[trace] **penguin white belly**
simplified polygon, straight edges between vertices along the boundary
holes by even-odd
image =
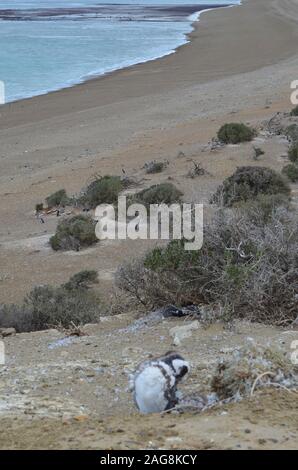
[[[165,395],[168,386],[167,379],[159,368],[155,366],[148,366],[135,378],[135,400],[140,411],[145,414],[164,411],[168,404],[168,400]]]

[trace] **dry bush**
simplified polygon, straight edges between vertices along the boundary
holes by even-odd
[[[79,288],[82,289],[88,289],[92,287],[92,285],[97,284],[98,282],[98,272],[94,270],[84,270],[77,273],[71,277],[67,283],[63,284],[63,288],[70,290],[74,290]]]
[[[210,175],[210,173],[202,167],[201,163],[196,163],[196,162],[192,160],[193,166],[194,167],[190,169],[186,176],[193,179],[199,176]]]
[[[270,169],[265,167],[251,166],[244,167],[240,167],[229,177],[225,179],[211,199],[211,203],[215,203],[219,205],[227,206],[231,206],[242,201],[246,201],[254,198],[261,194],[269,195],[282,194],[288,195],[290,193],[290,189],[287,183],[281,175]]]
[[[288,388],[297,387],[298,383],[298,371],[283,354],[280,350],[268,348],[253,344],[249,347],[242,348],[233,352],[232,357],[219,362],[211,380],[211,388],[217,395],[222,400],[226,399],[244,397],[253,394],[255,388],[270,386],[286,387]]]
[[[47,285],[35,287],[25,298],[22,306],[14,305],[0,305],[0,327],[14,327],[17,332],[26,332],[43,330],[54,327],[60,327],[67,328],[92,322],[95,323],[99,321],[102,308],[100,301],[95,293],[86,287],[90,286],[90,282],[82,284],[74,282],[74,279],[81,278],[81,273],[78,273],[77,278],[74,276],[65,284],[59,287],[55,287]]]
[[[118,271],[116,278],[117,286],[128,292],[140,302],[148,306],[159,306],[171,303],[182,306],[189,304],[215,304],[220,305],[226,319],[237,317],[282,325],[290,324],[297,318],[298,304],[298,235],[297,231],[298,215],[286,207],[273,207],[269,213],[259,206],[248,208],[239,208],[232,210],[220,210],[213,220],[204,227],[204,241],[202,249],[198,251],[185,251],[183,241],[177,240],[172,241],[164,248],[155,248],[142,260],[124,265]]]
[[[154,160],[145,163],[144,168],[147,174],[153,174],[162,172],[168,165],[168,162],[164,161],[164,162]]]

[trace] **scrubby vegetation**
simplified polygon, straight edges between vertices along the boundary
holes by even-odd
[[[43,211],[44,207],[43,203],[37,203],[35,206],[35,210],[37,213],[41,211]]]
[[[193,179],[199,176],[203,176],[207,174],[210,175],[210,173],[202,167],[201,163],[199,162],[192,161],[193,165],[193,168],[190,169],[186,176]]]
[[[95,228],[96,222],[90,217],[82,215],[77,215],[72,217],[61,220],[58,225],[56,230],[56,234],[50,238],[50,245],[55,251],[60,250],[74,250],[78,251],[81,247],[86,247],[98,242],[95,232]]]
[[[227,123],[222,126],[219,130],[217,134],[219,140],[226,144],[236,144],[251,141],[255,135],[255,131],[249,127],[242,123]]]
[[[282,173],[287,176],[288,179],[292,182],[297,182],[298,180],[298,165],[294,164],[288,164],[282,169]]]
[[[262,149],[258,147],[254,147],[254,160],[258,160],[259,158],[265,154],[265,153]]]
[[[298,142],[295,142],[290,148],[288,152],[288,156],[289,160],[293,163],[298,163]]]
[[[141,191],[137,193],[132,197],[130,202],[143,204],[148,207],[152,204],[159,204],[164,203],[169,205],[175,203],[179,203],[183,194],[171,183],[164,183],[160,184],[154,185]]]
[[[68,197],[66,192],[65,189],[61,189],[52,194],[46,198],[46,202],[49,209],[50,208],[56,207],[61,205],[62,206],[66,205],[70,203],[70,198]]]
[[[242,201],[246,201],[252,199],[261,194],[266,194],[271,195],[278,194],[282,194],[286,195],[290,193],[290,188],[281,175],[270,169],[265,167],[251,166],[247,166],[243,167],[239,167],[234,174],[227,178],[212,197],[211,202],[214,203],[225,206],[231,206]]]
[[[101,204],[114,204],[117,202],[119,194],[125,187],[124,183],[119,176],[111,176],[107,175],[105,176],[96,178],[86,189],[83,194],[78,200],[79,204],[86,206],[91,209],[95,208]]]
[[[290,141],[294,142],[292,143],[298,142],[298,125],[296,124],[291,124],[290,126],[286,127],[283,131],[284,133]]]
[[[291,112],[291,116],[298,116],[298,104],[297,106],[293,108]]]
[[[93,270],[84,270],[77,273],[71,277],[67,283],[63,285],[64,288],[68,290],[83,289],[89,289],[90,287],[98,282],[98,275],[97,271]]]
[[[191,304],[207,304],[219,308],[224,318],[231,319],[235,317],[282,325],[290,324],[297,318],[298,296],[298,236],[297,229],[298,213],[276,203],[269,212],[262,207],[249,205],[248,211],[243,208],[219,210],[217,215],[204,227],[204,244],[200,251],[185,251],[183,240],[172,241],[164,248],[154,248],[144,259],[123,265],[118,271],[116,278],[117,285],[145,305],[156,306],[171,304],[181,306]]]
[[[163,171],[166,167],[168,163],[166,162],[159,162],[155,160],[154,161],[146,162],[144,166],[146,173],[149,174],[159,173]]]
[[[251,396],[256,388],[273,385],[290,388],[297,387],[297,371],[290,361],[286,359],[280,350],[253,344],[250,347],[242,348],[233,352],[232,356],[218,363],[211,381],[211,388],[221,400],[235,398]]]
[[[73,325],[80,325],[92,322],[94,323],[99,321],[101,307],[100,302],[95,293],[87,288],[91,286],[97,279],[93,271],[84,271],[73,276],[66,284],[59,287],[55,287],[47,285],[35,287],[25,298],[22,306],[14,305],[4,305],[0,306],[0,327],[14,327],[17,332],[26,332],[42,330],[61,326],[67,328]]]

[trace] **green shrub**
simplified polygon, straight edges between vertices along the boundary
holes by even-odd
[[[161,184],[154,185],[137,193],[132,197],[130,202],[144,204],[147,208],[152,204],[159,204],[163,203],[168,205],[181,202],[182,192],[175,187],[172,183],[163,183]]]
[[[33,315],[31,309],[24,305],[8,304],[0,305],[0,328],[11,328],[11,327],[15,328],[17,332],[28,332],[32,331],[32,321]]]
[[[296,124],[292,124],[285,129],[284,128],[284,133],[288,138],[288,139],[292,141],[293,143],[298,142],[298,125]]]
[[[270,169],[265,167],[248,166],[246,167],[239,167],[234,174],[227,178],[217,190],[211,199],[211,203],[227,206],[231,206],[236,203],[254,198],[260,194],[283,194],[288,195],[290,192],[290,188],[281,175]]]
[[[0,327],[14,327],[17,332],[26,332],[42,330],[55,327],[63,327],[67,328],[73,325],[80,325],[93,322],[94,323],[99,321],[101,306],[99,299],[94,292],[86,288],[85,284],[78,281],[88,278],[88,285],[91,277],[94,281],[95,276],[87,273],[95,273],[91,271],[85,271],[73,276],[66,284],[59,287],[53,287],[48,285],[35,287],[25,298],[22,306],[14,305],[4,305],[0,306]]]
[[[217,135],[219,140],[226,144],[238,144],[238,143],[251,141],[255,135],[255,131],[249,127],[242,123],[227,123],[222,126],[219,130]]]
[[[292,182],[297,182],[298,180],[298,165],[292,164],[288,164],[282,169],[282,173],[286,175],[288,179]]]
[[[143,259],[122,265],[116,274],[116,283],[119,288],[129,293],[134,299],[151,308],[171,304],[179,306],[194,304],[200,304],[212,306],[226,318],[238,317],[268,323],[284,325],[292,323],[297,316],[298,276],[298,234],[297,230],[298,214],[282,206],[275,208],[271,216],[264,218],[262,210],[247,214],[243,209],[221,210],[204,228],[204,241],[202,249],[197,251],[186,251],[183,240],[173,240],[165,247],[154,248]]]
[[[90,208],[95,208],[101,204],[113,204],[117,203],[120,192],[124,189],[124,184],[119,176],[111,176],[107,175],[102,177],[98,178],[89,185],[84,193],[79,200],[79,203],[87,206]]]
[[[48,208],[52,208],[61,205],[67,205],[70,201],[64,189],[61,189],[52,194],[46,198],[46,201]]]
[[[294,144],[290,147],[290,148],[288,152],[288,156],[289,160],[293,163],[298,163],[298,142]]]
[[[95,231],[96,222],[91,217],[80,215],[79,215],[61,220],[58,225],[56,230],[56,234],[50,238],[50,245],[55,250],[74,250],[78,251],[81,247],[86,247],[98,242]]]
[[[81,288],[82,289],[89,289],[92,285],[97,283],[98,281],[98,272],[94,270],[85,270],[77,273],[71,277],[67,283],[62,286],[64,288],[69,290]]]
[[[32,312],[32,323],[30,329],[32,331],[44,329],[60,325],[67,328],[72,324],[84,324],[92,322],[97,322],[99,319],[99,304],[94,294],[84,289],[70,290],[62,287],[56,288],[49,286],[35,287],[30,294],[25,299],[24,305]]]
[[[291,116],[298,116],[298,104],[297,106],[293,108],[291,112]]]

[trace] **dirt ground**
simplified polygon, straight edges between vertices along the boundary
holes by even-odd
[[[161,354],[174,347],[171,328],[187,324],[193,320],[177,319],[151,320],[137,319],[135,314],[107,317],[98,325],[85,326],[86,337],[66,337],[55,330],[19,335],[5,339],[7,365],[1,369],[0,398],[0,448],[5,449],[178,449],[272,449],[276,448],[293,449],[298,445],[298,406],[297,393],[277,389],[257,389],[253,397],[244,399],[237,403],[218,405],[201,413],[191,412],[144,416],[140,415],[135,408],[131,393],[128,388],[129,375],[141,360]],[[179,347],[179,352],[190,361],[191,369],[189,377],[181,384],[180,389],[184,396],[210,393],[210,380],[218,360],[229,357],[234,350],[254,342],[258,344],[281,348],[286,353],[290,352],[291,342],[297,338],[297,330],[286,330],[238,321],[231,329],[219,323],[206,328],[198,327]]]

